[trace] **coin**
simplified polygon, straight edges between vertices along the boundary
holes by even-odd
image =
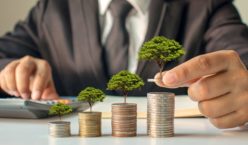
[[[137,124],[137,105],[132,103],[114,103],[116,104],[112,104],[112,136],[119,137],[127,137],[136,136]]]
[[[79,118],[79,135],[82,137],[97,137],[101,136],[101,112],[82,112],[78,114]]]
[[[49,122],[49,130],[50,136],[57,137],[66,137],[70,136],[71,132],[70,134],[70,122],[61,121],[57,121],[55,122]]]
[[[175,96],[173,93],[159,92],[153,92],[147,94],[147,134],[152,137],[170,137],[174,136],[174,112]]]

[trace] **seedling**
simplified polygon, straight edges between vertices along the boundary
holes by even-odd
[[[72,112],[72,107],[62,103],[58,103],[54,105],[50,108],[49,113],[49,115],[58,115],[60,119],[61,122],[61,117],[64,115],[68,114]]]
[[[142,60],[155,61],[159,68],[159,71],[162,78],[162,72],[164,68],[164,65],[168,62],[177,59],[183,55],[184,55],[185,52],[182,46],[177,41],[169,39],[163,36],[156,36],[149,41],[144,43],[139,53],[139,60]]]
[[[83,90],[79,93],[78,98],[77,96],[78,101],[83,101],[88,102],[88,103],[90,107],[90,112],[92,112],[92,107],[94,103],[99,102],[103,102],[103,101],[105,98],[105,94],[100,90],[93,87],[87,87],[87,88]]]
[[[112,77],[108,83],[108,90],[117,90],[122,91],[122,92],[124,96],[124,103],[126,103],[126,99],[128,95],[128,92],[134,90],[143,86],[144,84],[143,80],[137,75],[135,74],[133,74],[125,70],[123,70],[113,76]]]

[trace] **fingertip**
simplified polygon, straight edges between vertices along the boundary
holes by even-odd
[[[9,95],[14,96],[12,91],[4,91]]]
[[[31,98],[34,100],[39,100],[41,97],[41,91],[36,90],[32,92]]]
[[[160,73],[157,73],[154,77],[155,81],[157,79],[161,79],[161,77]]]
[[[55,93],[53,93],[48,95],[44,95],[40,98],[43,100],[56,100],[60,99],[59,95]]]
[[[177,82],[177,77],[175,73],[168,71],[170,72],[168,72],[164,75],[162,79],[163,83],[170,86],[171,85],[172,86],[176,84]]]
[[[27,93],[22,93],[21,96],[23,99],[28,100],[30,99],[30,95]]]
[[[16,92],[18,91],[13,91],[14,96],[19,97],[20,97],[20,93]]]
[[[154,81],[156,85],[160,87],[164,87],[164,85],[161,81],[160,79],[155,79],[155,81]]]
[[[154,76],[154,82],[157,86],[161,87],[165,87],[164,86],[161,80],[162,80],[161,75],[162,74],[158,73]]]
[[[167,72],[168,71],[164,71],[163,73],[162,71],[162,75],[159,71],[159,73],[155,73],[157,74],[153,77],[156,79],[162,79],[163,77]]]

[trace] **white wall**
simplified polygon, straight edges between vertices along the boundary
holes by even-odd
[[[14,25],[16,22],[25,18],[28,12],[31,8],[37,1],[38,0],[0,0],[0,36],[1,36],[7,32],[13,29]]]
[[[12,30],[15,23],[20,20],[25,18],[27,14],[30,9],[37,1],[38,0],[0,0],[0,36],[4,34],[8,31]],[[236,0],[235,3],[238,8],[245,23],[248,24],[248,0]]]
[[[235,4],[237,7],[239,11],[244,22],[244,23],[248,24],[248,0],[236,0],[235,3]]]

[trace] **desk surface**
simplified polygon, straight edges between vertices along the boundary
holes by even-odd
[[[129,144],[136,145],[157,145],[161,144],[172,145],[193,145],[197,144],[206,145],[231,145],[235,144],[240,145],[248,145],[248,129],[241,130],[237,128],[225,130],[220,130],[211,125],[207,119],[203,118],[193,118],[175,119],[175,137],[169,138],[151,138],[146,135],[146,119],[139,119],[138,122],[138,131],[137,129],[138,136],[129,138],[119,138],[111,136],[111,119],[106,119],[102,120],[102,130],[103,136],[96,138],[81,138],[77,136],[78,132],[78,121],[77,114],[73,114],[65,117],[63,119],[72,123],[71,127],[72,137],[66,138],[54,138],[48,136],[48,122],[57,120],[56,117],[45,119],[36,120],[20,119],[0,119],[0,145],[29,145],[27,144],[43,145],[49,144],[50,145],[97,145],[101,144],[108,145],[125,145]]]

